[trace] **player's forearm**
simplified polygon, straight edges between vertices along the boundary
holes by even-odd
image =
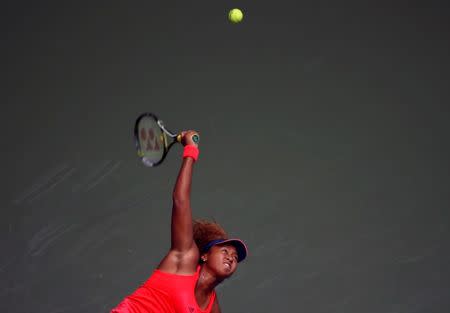
[[[193,167],[194,161],[192,158],[184,158],[177,178],[173,192],[173,201],[181,204],[190,202],[190,198],[191,186]]]
[[[173,201],[171,225],[171,249],[181,252],[186,251],[192,247],[193,241],[192,216],[192,212],[190,204],[190,194],[191,184],[193,165],[194,161],[190,158],[184,158],[173,193]]]
[[[183,160],[177,179],[173,192],[173,199],[174,203],[178,203],[182,204],[186,203],[189,204],[190,200],[190,195],[192,175],[193,165],[198,156],[198,146],[199,136],[197,132],[193,131],[183,131],[181,134],[181,142],[184,147],[183,156]]]

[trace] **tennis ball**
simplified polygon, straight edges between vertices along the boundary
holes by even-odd
[[[235,8],[231,10],[230,9],[228,16],[229,21],[233,23],[238,23],[242,21],[243,17],[243,13],[240,9],[236,8]]]

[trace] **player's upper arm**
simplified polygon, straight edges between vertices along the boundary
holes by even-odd
[[[211,313],[221,313],[220,307],[217,296],[216,297],[214,303],[211,310]]]

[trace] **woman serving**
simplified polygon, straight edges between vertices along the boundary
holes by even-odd
[[[110,313],[216,313],[221,312],[215,289],[222,282],[233,275],[238,265],[247,256],[247,247],[241,239],[230,239],[221,226],[217,223],[202,220],[192,221],[192,210],[190,204],[190,195],[193,167],[199,156],[198,143],[198,133],[194,131],[186,131],[181,133],[183,137],[181,141],[184,147],[182,164],[173,191],[173,202],[171,222],[171,246],[169,251],[145,283],[130,295],[129,295]]]

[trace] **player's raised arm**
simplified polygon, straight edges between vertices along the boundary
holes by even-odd
[[[182,142],[185,147],[182,164],[177,178],[173,192],[173,201],[171,225],[171,251],[181,253],[185,253],[194,248],[196,248],[193,238],[192,211],[191,209],[190,198],[193,167],[198,154],[198,134],[194,131],[189,131],[185,132],[182,132]]]

